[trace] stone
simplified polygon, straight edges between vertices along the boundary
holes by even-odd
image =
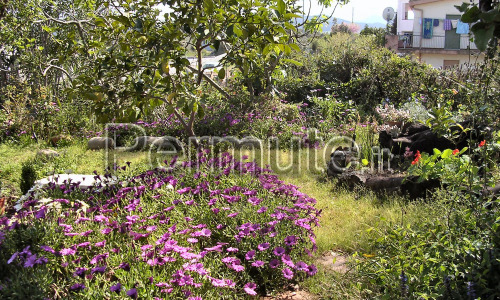
[[[37,152],[36,156],[42,158],[42,159],[49,158],[57,157],[60,155],[57,151],[50,149],[42,149]]]
[[[25,195],[21,196],[14,207],[18,211],[22,208],[22,204],[28,199],[32,193],[36,199],[41,195],[40,190],[50,184],[55,184],[56,188],[61,186],[69,183],[74,184],[78,183],[78,188],[82,190],[87,189],[91,187],[100,186],[115,185],[119,179],[115,176],[111,176],[111,178],[103,179],[104,175],[99,177],[93,174],[57,174],[35,181],[33,186]]]
[[[134,145],[128,148],[127,147],[127,151],[137,151],[148,150],[153,147],[160,150],[179,150],[182,148],[178,141],[175,139],[164,137],[145,136],[141,136],[134,139]]]
[[[330,159],[327,164],[327,176],[337,176],[345,172],[348,167],[350,163],[357,160],[357,153],[355,150],[348,147],[339,148],[332,152],[330,156]]]
[[[109,138],[101,137],[93,137],[95,138],[91,138],[88,142],[88,149],[93,150],[110,149],[114,149],[115,147],[113,139]]]

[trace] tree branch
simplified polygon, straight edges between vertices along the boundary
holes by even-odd
[[[66,76],[70,79],[71,83],[73,80],[71,76],[68,71],[67,71],[61,67],[50,64],[48,66],[42,73],[43,76],[47,76],[47,72],[52,68],[58,69],[59,70],[66,74]]]
[[[217,90],[227,98],[225,99],[229,99],[231,98],[229,94],[221,87],[209,77],[205,74],[202,71],[202,75],[205,80]],[[188,70],[189,69],[192,71],[197,73],[198,71],[198,70],[191,66],[188,66]]]
[[[76,26],[84,44],[87,46],[84,33],[82,24],[87,24],[91,25],[91,20],[71,20],[67,21],[54,18],[49,15],[44,11],[43,12],[43,13],[47,19],[56,23],[66,25],[74,25]]]

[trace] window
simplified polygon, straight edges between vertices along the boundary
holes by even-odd
[[[443,65],[443,69],[449,69],[454,68],[459,66],[460,62],[459,60],[444,60]]]

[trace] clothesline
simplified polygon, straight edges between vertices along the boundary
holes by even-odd
[[[447,19],[425,18],[419,18],[419,22],[422,26],[423,32],[423,37],[427,39],[432,38],[433,32],[433,28],[439,26],[442,21],[443,24],[443,30],[448,31],[455,29],[456,34],[469,34],[469,24],[457,19]]]

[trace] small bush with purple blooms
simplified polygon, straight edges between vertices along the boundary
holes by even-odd
[[[202,151],[195,160],[179,163],[174,159],[166,164],[165,168],[158,168],[121,181],[117,186],[78,192],[71,190],[49,188],[44,191],[45,200],[28,200],[21,211],[11,218],[1,218],[0,226],[0,298],[16,297],[29,289],[31,299],[39,297],[102,298],[119,297],[149,299],[240,299],[273,292],[317,272],[316,267],[308,262],[308,257],[316,248],[313,228],[318,225],[319,211],[314,207],[315,200],[298,191],[296,186],[284,184],[268,170],[260,168],[253,162],[239,162],[227,153],[214,158],[209,151]]]

